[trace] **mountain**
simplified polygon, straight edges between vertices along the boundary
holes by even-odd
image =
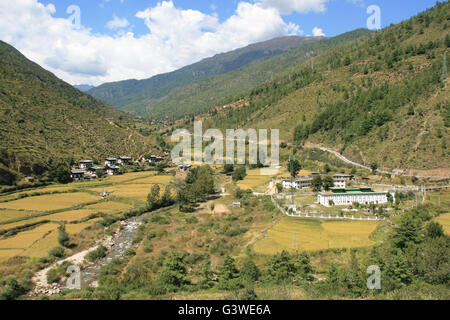
[[[158,102],[172,92],[175,88],[179,88],[200,80],[206,79],[233,71],[256,62],[264,60],[302,46],[306,44],[315,42],[321,40],[321,37],[303,37],[292,36],[288,37],[283,37],[255,44],[229,52],[220,54],[210,58],[205,59],[197,63],[169,73],[158,75],[146,80],[129,80],[104,84],[88,91],[94,97],[100,99],[113,106],[119,109],[134,113],[138,115],[145,115],[152,109],[154,104]]]
[[[82,85],[74,85],[75,88],[83,92],[86,92],[90,90],[95,88],[95,86],[84,84],[80,84]]]
[[[128,127],[136,125],[135,119],[130,115],[117,110],[72,87],[38,65],[30,61],[12,46],[0,41],[0,142],[0,185],[11,181],[11,174],[17,173],[39,175],[55,164],[70,159],[91,158],[99,161],[108,156],[128,155],[136,157],[149,151],[152,145],[150,140]]]
[[[411,19],[322,52],[307,62],[297,65],[277,75],[273,80],[255,87],[244,94],[223,102],[228,108],[217,106],[201,117],[204,122],[204,128],[278,128],[283,139],[296,145],[300,148],[306,143],[326,146],[342,153],[349,159],[366,164],[376,163],[380,168],[424,169],[447,168],[450,162],[449,151],[450,138],[449,133],[450,119],[449,80],[443,77],[443,55],[450,45],[449,22],[450,3],[441,3]],[[445,68],[449,68],[447,59]]]

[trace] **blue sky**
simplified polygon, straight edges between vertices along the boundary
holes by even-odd
[[[434,5],[436,0],[232,0],[226,1],[186,0],[18,0],[14,1],[0,1],[0,39],[13,45],[29,58],[71,84],[93,84],[130,79],[144,79],[160,73],[169,72],[221,52],[229,51],[257,42],[288,35],[334,36],[359,28],[366,28],[368,19],[367,8],[373,4],[380,8],[381,28],[405,20]],[[68,6],[76,6],[81,13],[78,25],[73,12],[67,13]]]
[[[326,11],[318,13],[312,12],[306,14],[294,12],[283,16],[285,20],[299,25],[305,34],[311,34],[313,27],[320,27],[327,36],[334,36],[357,28],[366,27],[366,21],[369,16],[366,12],[368,5],[378,5],[381,10],[381,18],[382,28],[392,23],[397,23],[435,5],[436,0],[333,0],[328,2]],[[121,18],[125,18],[129,21],[133,31],[137,35],[142,35],[149,32],[143,21],[135,16],[137,12],[156,5],[162,1],[154,0],[62,0],[47,0],[41,2],[45,4],[53,3],[57,10],[54,16],[65,18],[69,15],[65,12],[67,7],[71,5],[77,5],[81,8],[82,18],[82,24],[97,32],[111,35],[115,32],[106,27],[107,22],[115,15]],[[217,0],[213,1],[205,0],[173,0],[174,5],[178,8],[186,10],[191,9],[210,14],[217,13],[220,21],[223,22],[235,12],[238,1],[230,0]]]

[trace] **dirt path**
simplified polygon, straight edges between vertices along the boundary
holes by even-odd
[[[331,153],[344,162],[352,165],[358,167],[371,171],[372,169],[369,167],[359,163],[357,163],[348,159],[343,155],[332,149],[311,143],[308,143],[304,145],[307,148],[317,148],[323,151]],[[445,175],[428,175],[427,170],[412,170],[415,172],[417,171],[417,177],[434,179],[432,178],[444,179],[450,177],[449,169],[444,168],[442,169],[436,169]],[[378,170],[377,173],[397,175],[396,173],[389,171],[382,170]],[[402,174],[402,176],[410,177],[414,176],[414,174]],[[403,172],[408,172],[408,170],[404,169]],[[433,169],[428,171],[433,172]]]

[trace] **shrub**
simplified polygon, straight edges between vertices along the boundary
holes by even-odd
[[[65,256],[65,249],[61,247],[53,247],[49,252],[49,256],[55,257],[57,258],[61,258]]]

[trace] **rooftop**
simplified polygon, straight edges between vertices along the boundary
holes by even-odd
[[[321,194],[325,195],[340,194],[374,194],[383,193],[381,192],[375,192],[370,188],[331,188],[329,192],[322,192]]]
[[[71,171],[73,175],[74,174],[82,174],[86,173],[86,170],[82,169],[76,169],[78,170],[73,170]]]

